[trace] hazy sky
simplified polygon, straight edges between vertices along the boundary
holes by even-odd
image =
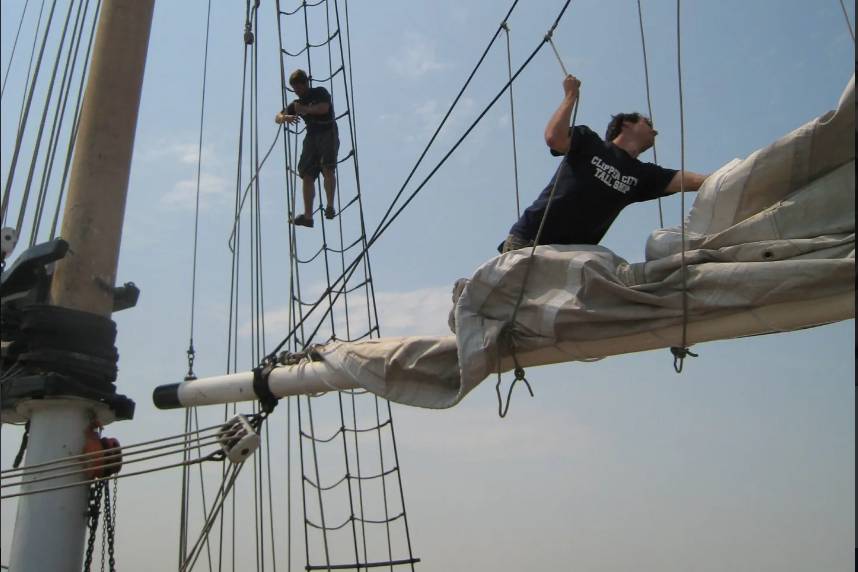
[[[854,569],[854,320],[806,331],[703,344],[678,376],[667,350],[527,370],[536,397],[517,387],[508,418],[498,419],[493,379],[487,380],[454,409],[438,411],[393,407],[411,537],[420,570],[747,571],[837,571]],[[137,401],[136,419],[107,428],[125,444],[182,432],[182,413],[155,410],[150,390],[185,375],[189,325],[192,233],[206,3],[196,0],[157,4],[141,105],[118,280],[135,282],[143,291],[137,308],[119,313],[120,391]],[[839,2],[784,0],[682,2],[682,60],[686,168],[704,174],[747,154],[832,108],[853,72],[854,47]],[[367,226],[373,229],[509,7],[506,2],[379,1],[349,4],[356,123]],[[515,217],[509,104],[505,96],[372,250],[372,261],[383,335],[445,334],[451,284],[493,255]],[[198,376],[223,373],[226,363],[230,263],[227,240],[232,222],[243,46],[244,2],[213,1],[202,175],[202,207],[195,338]],[[602,133],[612,112],[647,109],[636,2],[575,0],[557,30],[554,39],[568,69],[582,80],[579,121]],[[180,473],[176,471],[120,481],[117,560],[124,571],[175,569]],[[547,45],[514,85],[521,202],[527,205],[545,185],[556,164],[543,143],[542,128],[562,96],[560,66]],[[675,2],[642,2],[660,164],[678,168],[680,153]],[[267,350],[287,333],[288,250],[282,150],[279,146],[260,174],[263,206]],[[506,81],[506,48],[501,37],[409,190],[427,173]],[[261,0],[259,40],[260,144],[265,151],[276,134],[280,79],[273,0]],[[38,2],[31,1],[6,91],[2,100],[2,174],[7,175]],[[564,2],[521,2],[510,19],[513,66],[523,61],[541,39]],[[658,224],[657,205],[630,206],[602,242],[628,261],[641,261],[647,236]],[[0,61],[4,75],[24,1],[3,1]],[[273,459],[285,459],[285,410],[281,405],[269,425]],[[292,569],[305,566],[300,502],[295,501]],[[19,428],[2,427],[2,468],[10,467],[20,439]],[[2,503],[2,563],[7,565],[15,504]],[[250,369],[250,310],[243,308],[239,320],[244,368]],[[253,525],[249,516],[239,537],[243,554],[253,555]],[[678,197],[663,201],[667,225],[679,224]],[[287,45],[303,44],[303,26],[289,21]],[[277,525],[278,547],[285,550],[284,515]],[[274,482],[286,483],[283,463],[274,465]],[[283,489],[274,492],[280,513],[286,509]],[[204,419],[219,419],[222,408],[207,408]],[[309,276],[307,290],[318,290],[322,279]],[[240,499],[253,494],[246,473]],[[314,44],[325,36],[319,28],[309,33]],[[343,174],[344,194],[354,182]],[[318,227],[301,238],[318,237]],[[286,569],[283,551],[277,569]]]

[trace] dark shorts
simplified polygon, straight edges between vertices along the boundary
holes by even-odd
[[[298,173],[300,177],[310,176],[315,179],[324,168],[335,168],[337,163],[339,145],[338,130],[335,128],[306,134],[303,143],[302,151],[298,165]]]

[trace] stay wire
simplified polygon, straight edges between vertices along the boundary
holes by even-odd
[[[20,33],[25,17],[29,1],[30,0],[25,0],[18,26],[7,65],[2,84],[0,88],[0,101],[2,101],[2,96],[5,91],[5,88],[7,83],[9,72],[11,68],[15,53]]]
[[[60,91],[54,116],[59,118],[53,122],[48,146],[47,157],[43,166],[33,226],[31,231],[30,246],[35,245],[40,228],[54,163],[59,145],[59,140],[72,87],[72,81],[77,64],[78,55],[83,36],[86,18],[89,6],[89,0],[79,4],[70,44],[75,46],[69,50],[60,86]]]
[[[205,109],[209,45],[211,21],[211,0],[207,1],[207,6],[203,66],[200,105],[199,135],[198,140],[196,174],[195,205],[192,261],[190,322],[189,345],[187,352],[188,360],[188,371],[185,378],[196,378],[193,369],[195,355],[194,340],[196,285],[198,253],[199,222],[201,187],[201,169],[203,146],[203,139],[205,120]]]
[[[5,476],[4,479],[21,479],[34,475],[47,474],[51,476],[37,478],[27,482],[50,480],[88,472],[92,469],[92,465],[111,467],[123,466],[135,463],[166,457],[217,444],[220,440],[217,435],[197,439],[197,445],[186,445],[178,443],[157,446],[126,453],[122,447],[105,449],[89,454],[86,460],[82,460],[72,463],[62,464],[49,468],[39,468],[27,467],[18,474]],[[177,450],[167,451],[138,458],[131,458],[131,455],[138,455],[179,447]],[[22,485],[25,481],[21,480],[13,483],[0,484],[0,488],[7,488]],[[56,474],[51,474],[58,471],[66,471]],[[103,463],[103,461],[111,461],[111,463]]]
[[[150,461],[182,453],[184,461],[167,467],[188,466],[188,457],[185,453],[195,449],[199,450],[205,447],[218,446],[220,439],[207,443],[202,443],[177,450],[171,451],[130,459],[124,456],[121,447],[101,451],[101,456],[76,469],[34,478],[29,478],[34,474],[58,471],[63,470],[63,468],[41,470],[11,477],[15,482],[0,484],[0,489],[10,489],[41,482],[55,481],[64,478],[90,474],[96,470],[117,469],[117,471],[132,464]],[[222,450],[218,447],[206,457],[219,457],[223,455]],[[203,457],[199,454],[198,460]]]
[[[21,109],[19,111],[18,124],[19,128],[23,120],[24,106],[27,96],[27,86],[29,86],[31,81],[33,69],[33,62],[36,52],[36,46],[38,45],[39,35],[41,28],[44,12],[45,0],[42,0],[40,6],[39,14],[38,15],[35,30],[33,34],[33,43],[28,61],[26,77],[24,83],[24,90],[22,97]]]
[[[23,138],[33,98],[35,94],[37,81],[49,35],[50,28],[56,6],[56,0],[53,1],[45,28],[43,39],[32,75],[30,79],[29,88],[25,95],[25,100],[21,114],[14,148],[5,185],[2,203],[2,218],[4,227],[7,219],[12,185],[18,160],[23,142]],[[16,229],[18,237],[21,233],[20,223]],[[26,204],[26,200],[22,200],[21,209]]]
[[[20,237],[23,226],[25,215],[29,202],[29,198],[43,136],[55,84],[67,33],[73,10],[74,3],[70,2],[58,45],[56,58],[53,65],[40,120],[25,184],[16,227],[16,231]],[[10,174],[10,184],[12,179]]]
[[[48,487],[35,490],[4,495],[0,495],[0,499],[4,500],[18,497],[44,493],[90,484],[108,479],[119,479],[142,475],[179,467],[184,465],[184,462],[181,462],[128,473],[123,473],[102,479],[98,478],[52,487]],[[219,460],[222,455],[222,451],[216,451],[210,455],[199,460],[190,461],[190,464],[211,460]]]
[[[105,450],[90,453],[75,455],[18,468],[8,469],[0,471],[0,476],[8,476],[14,473],[24,473],[32,469],[38,469],[50,466],[63,465],[73,462],[76,464],[104,456]],[[120,449],[124,455],[135,454],[130,452],[133,449],[144,447],[172,440],[182,439],[189,436],[198,435],[203,432],[220,429],[223,425],[215,425],[204,428],[176,435],[151,440],[120,447]],[[199,440],[206,437],[198,437]]]
[[[843,0],[839,0],[840,4],[844,17],[850,36],[852,39],[853,43],[855,43],[855,35],[852,24],[851,24],[848,13],[844,4]]]
[[[642,13],[641,0],[637,0],[638,16],[642,51],[644,68],[646,93],[647,99],[648,113],[650,121],[654,123],[650,85],[648,66],[648,62]],[[658,200],[659,224],[660,228],[664,228],[664,222],[662,201],[660,196]],[[656,143],[653,140],[653,163],[658,164]]]
[[[203,542],[208,543],[208,537],[214,525],[216,520],[223,512],[223,507],[227,497],[232,491],[236,480],[245,463],[231,465],[223,479],[215,499],[211,512],[208,514],[202,530],[190,553],[180,568],[181,571],[192,570],[202,551]],[[233,558],[235,554],[235,550],[233,550]]]
[[[90,54],[94,40],[96,27],[99,17],[101,5],[101,0],[98,0],[92,20],[87,49],[84,59],[84,64],[81,73],[75,107],[75,115],[72,123],[72,127],[67,146],[65,163],[61,182],[59,188],[55,210],[51,228],[49,240],[53,240],[56,237],[63,197],[65,192],[78,130],[84,90],[84,86],[90,61]]]

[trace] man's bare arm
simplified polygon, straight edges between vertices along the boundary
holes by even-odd
[[[683,174],[682,171],[676,173],[666,188],[666,193],[671,194],[680,192],[683,182],[685,191],[697,191],[709,175],[704,175],[684,170],[684,182],[681,178]]]
[[[572,75],[567,75],[563,82],[564,97],[560,104],[551,117],[545,129],[544,135],[546,144],[557,153],[564,154],[568,152],[571,146],[570,123],[573,108],[578,97],[580,81]]]

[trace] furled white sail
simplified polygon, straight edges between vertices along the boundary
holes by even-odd
[[[854,317],[855,137],[854,77],[847,87],[836,110],[821,116],[743,160],[734,160],[710,176],[697,195],[686,222],[686,254],[688,298],[688,343],[791,330]],[[682,319],[681,236],[678,228],[655,231],[647,242],[647,261],[631,264],[601,246],[537,246],[524,296],[510,331],[516,357],[522,366],[580,360],[681,344]],[[352,344],[334,344],[321,350],[327,364],[351,374],[356,382],[393,400],[428,407],[452,406],[497,368],[498,351],[505,356],[501,369],[511,369],[510,349],[498,339],[513,313],[526,271],[530,248],[504,254],[483,264],[465,284],[454,307],[456,339],[409,338]]]
[[[683,321],[687,317],[687,343],[785,331],[854,318],[855,261],[854,256],[855,198],[855,104],[853,76],[836,109],[812,121],[743,160],[734,160],[709,177],[698,193],[686,223],[687,314],[683,309],[682,238],[679,229],[659,229],[648,239],[645,262],[629,263],[605,248],[591,245],[538,246],[531,261],[529,248],[498,255],[477,269],[471,278],[457,284],[451,318],[456,336],[389,338],[352,343],[332,342],[316,349],[322,361],[280,368],[274,394],[289,394],[290,368],[305,384],[308,375],[317,380],[317,389],[361,386],[395,402],[430,408],[452,407],[492,372],[511,370],[514,357],[521,366],[573,361],[681,345]],[[178,394],[182,405],[199,404],[189,386]],[[533,265],[519,309],[515,312],[528,263]]]

